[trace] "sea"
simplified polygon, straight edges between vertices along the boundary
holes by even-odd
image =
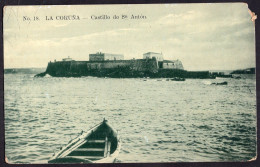
[[[80,135],[82,131],[86,131],[100,122],[105,118],[118,132],[122,141],[122,147],[116,162],[121,163],[164,162],[213,162],[236,161],[248,161],[256,157],[256,80],[255,75],[241,75],[241,79],[224,78],[210,79],[186,79],[186,81],[168,81],[164,79],[136,78],[131,79],[84,77],[76,78],[50,77],[36,78],[30,73],[4,74],[4,106],[5,140],[5,155],[9,164],[47,163],[51,156],[70,141]],[[212,85],[212,83],[218,83],[227,81],[229,85]]]

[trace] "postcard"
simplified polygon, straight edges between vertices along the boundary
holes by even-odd
[[[5,152],[6,162],[11,164],[98,163],[142,163],[165,162],[233,162],[254,160],[256,156],[256,121],[256,117],[255,34],[254,15],[245,3],[202,3],[200,4],[147,4],[101,5],[77,5],[5,6],[3,22],[4,30],[4,112],[5,134]]]

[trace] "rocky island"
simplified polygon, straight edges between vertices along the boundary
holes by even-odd
[[[150,52],[143,54],[143,59],[138,59],[124,60],[124,56],[121,54],[111,54],[98,52],[94,54],[89,54],[89,61],[76,61],[70,58],[65,58],[61,61],[49,62],[46,71],[42,73],[36,75],[35,77],[42,77],[48,74],[54,77],[71,77],[92,76],[99,77],[122,78],[141,78],[145,77],[156,78],[170,78],[174,77],[187,78],[201,78],[199,79],[215,78],[216,76],[211,74],[209,71],[188,71],[184,70],[181,60],[164,60],[162,53],[158,53]]]

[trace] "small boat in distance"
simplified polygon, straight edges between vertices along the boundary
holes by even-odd
[[[118,156],[121,146],[121,142],[117,132],[112,128],[112,126],[107,123],[107,119],[103,121],[92,128],[88,131],[83,133],[79,136],[71,141],[48,161],[48,163],[111,163],[115,162],[117,156]]]
[[[229,83],[225,81],[224,82],[214,83],[211,84],[213,85],[227,85]]]
[[[175,77],[170,79],[172,81],[185,81],[185,78]]]

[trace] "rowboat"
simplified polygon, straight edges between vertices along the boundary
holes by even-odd
[[[82,134],[76,138],[72,140],[63,148],[57,153],[53,155],[53,157],[47,163],[111,163],[115,162],[117,156],[118,156],[121,146],[121,141],[119,136],[117,132],[113,129],[111,125],[108,124],[107,120],[104,119],[102,122],[96,125],[92,128],[86,132],[82,132]]]
[[[213,85],[227,85],[229,83],[225,81],[224,82],[214,83],[211,84]]]
[[[172,81],[185,81],[185,78],[175,77],[170,79]]]

